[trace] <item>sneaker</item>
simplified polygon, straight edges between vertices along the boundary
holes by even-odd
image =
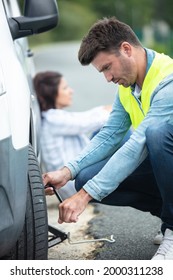
[[[156,245],[160,245],[163,239],[163,235],[161,231],[159,230],[155,237],[154,238],[153,243]]]
[[[167,228],[163,237],[163,239],[160,246],[159,247],[156,253],[153,257],[152,260],[173,260],[173,231]]]

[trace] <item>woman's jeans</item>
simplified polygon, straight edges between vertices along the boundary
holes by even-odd
[[[162,222],[162,231],[163,233],[167,227],[173,230],[173,126],[165,123],[166,124],[152,126],[147,129],[146,134],[146,141],[149,153],[149,155],[141,165],[128,177],[120,184],[118,188],[106,197],[99,203],[118,206],[130,206],[142,211],[149,211],[151,214],[161,218]],[[109,158],[92,165],[82,170],[75,179],[75,186],[77,191],[90,179],[96,175],[99,172],[109,159]]]

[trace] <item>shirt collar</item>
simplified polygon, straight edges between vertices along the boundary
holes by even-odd
[[[154,51],[150,49],[144,48],[145,51],[147,56],[147,60],[146,75],[147,73],[150,68],[153,61],[155,57],[155,53]],[[131,84],[131,88],[132,92],[134,92],[136,85],[136,84],[135,82],[132,86]]]

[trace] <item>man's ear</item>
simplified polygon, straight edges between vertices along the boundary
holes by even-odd
[[[126,55],[129,56],[131,56],[132,49],[131,45],[127,42],[126,41],[122,43],[120,47],[120,51]]]

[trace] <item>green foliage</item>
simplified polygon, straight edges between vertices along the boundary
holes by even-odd
[[[134,30],[138,36],[141,41],[142,39],[142,29],[144,25],[152,25],[152,22],[157,20],[164,21],[169,24],[169,28],[173,28],[173,18],[172,14],[173,8],[173,0],[164,0],[164,5],[162,0],[57,0],[59,11],[59,23],[57,27],[50,31],[36,36],[32,36],[28,39],[32,45],[39,44],[47,43],[51,41],[55,42],[60,41],[80,40],[86,33],[93,23],[98,19],[105,17],[115,16],[120,20],[125,22],[131,26]],[[169,42],[164,41],[160,39],[156,38],[156,42],[155,46],[160,50],[168,49],[172,49],[173,45],[173,38],[170,36]],[[25,0],[18,0],[22,8]]]
[[[87,7],[88,6],[80,5],[75,1],[61,1],[63,0],[59,1],[58,2],[60,16],[60,20],[57,32],[55,39],[59,40],[59,38],[62,40],[72,40],[81,39],[88,29],[93,23],[96,19],[96,14]]]
[[[169,24],[172,29],[173,29],[173,14],[172,16],[173,10],[173,1],[171,0],[155,0],[155,1],[154,18],[157,19],[161,19],[165,21]]]

